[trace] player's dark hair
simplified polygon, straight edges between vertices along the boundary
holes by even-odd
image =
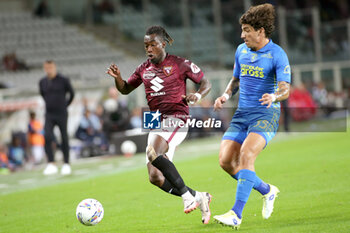
[[[275,15],[275,10],[273,5],[267,3],[265,4],[250,7],[241,17],[239,21],[240,24],[246,24],[250,25],[256,30],[263,28],[265,29],[265,34],[267,38],[270,38],[272,33],[273,32],[275,28],[274,24],[276,13]]]
[[[159,36],[171,46],[174,41],[166,31],[163,27],[159,26],[155,25],[157,26],[152,26],[147,29],[146,31],[146,35],[148,35],[155,34]]]
[[[43,63],[51,64],[55,64],[56,63],[52,60],[47,60]]]

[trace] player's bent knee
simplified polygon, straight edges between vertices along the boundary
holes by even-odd
[[[233,165],[232,161],[230,161],[220,160],[219,163],[222,169],[229,173],[232,173],[234,169],[234,165]]]
[[[149,161],[152,162],[156,159],[158,155],[157,154],[155,151],[153,146],[152,145],[148,145],[146,149],[146,154],[148,158]]]
[[[163,176],[158,173],[160,172],[150,172],[149,175],[149,180],[151,184],[152,182],[152,184],[160,187],[162,184],[164,180],[164,177]]]
[[[240,164],[244,167],[248,166],[249,165],[253,165],[255,163],[256,157],[257,155],[252,152],[253,151],[247,150],[242,150],[240,156]]]

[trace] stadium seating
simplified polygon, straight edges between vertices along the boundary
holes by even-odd
[[[128,63],[124,61],[124,53],[98,40],[93,36],[74,26],[67,25],[58,18],[35,18],[28,12],[10,12],[12,13],[0,12],[0,56],[9,53],[13,53],[29,67],[31,71],[18,71],[16,72],[4,71],[0,74],[0,83],[3,83],[10,87],[24,88],[28,89],[37,88],[37,83],[44,74],[41,68],[43,61],[50,59],[54,60],[58,65],[59,71],[72,78],[76,85],[88,85],[103,84],[107,79],[98,79],[104,76],[107,66],[113,62],[118,62],[121,66],[126,67],[125,71],[129,73],[138,65],[140,61],[133,59],[128,59]]]

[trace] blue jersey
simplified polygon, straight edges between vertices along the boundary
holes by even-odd
[[[237,49],[235,55],[235,64],[233,74],[234,77],[240,79],[240,93],[238,107],[241,108],[266,108],[266,105],[262,105],[259,101],[263,94],[268,93],[270,94],[275,93],[278,87],[277,82],[284,81],[290,83],[291,79],[291,74],[290,67],[287,55],[282,48],[271,41],[258,51],[253,51],[247,47],[245,43],[241,44]],[[274,108],[280,108],[280,103],[273,103],[271,107]]]

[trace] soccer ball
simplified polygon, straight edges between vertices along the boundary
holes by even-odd
[[[83,224],[87,226],[92,226],[98,224],[102,219],[104,214],[104,210],[102,204],[98,201],[94,199],[85,199],[78,204],[76,211],[76,215],[78,220]]]
[[[126,156],[131,156],[135,154],[137,150],[137,146],[136,145],[133,141],[129,140],[124,141],[121,145],[121,152]]]

